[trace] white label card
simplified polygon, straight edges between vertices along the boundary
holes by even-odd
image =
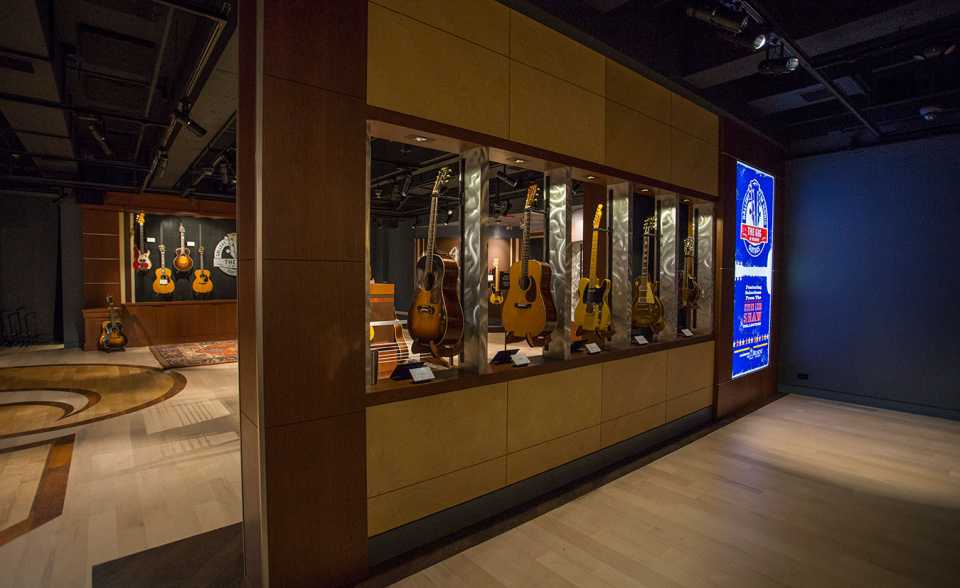
[[[642,335],[637,335],[634,339],[638,345],[643,345],[648,344],[648,340]]]
[[[195,242],[191,241],[187,241],[186,244],[187,246],[191,247],[195,246]]]
[[[411,369],[410,373],[413,379],[414,383],[425,382],[434,379],[434,375],[431,369],[427,366],[423,366],[423,367]]]
[[[515,367],[520,367],[525,366],[530,364],[530,360],[525,354],[521,352],[517,352],[511,356],[511,360]]]
[[[681,330],[681,332],[684,336],[689,337],[693,337],[694,333],[688,329],[687,330],[686,328]]]
[[[584,346],[589,354],[596,354],[601,352],[600,348],[597,344],[593,343],[588,343]]]
[[[154,237],[147,237],[146,240],[146,242],[150,243],[154,243],[156,242],[156,238]]]

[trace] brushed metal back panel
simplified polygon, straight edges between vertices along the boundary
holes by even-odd
[[[572,312],[569,305],[562,303],[571,298],[571,257],[570,252],[571,230],[572,170],[569,166],[545,172],[544,179],[547,192],[546,246],[548,253],[547,257],[552,271],[552,280],[551,289],[557,312],[557,326],[551,337],[551,341],[544,351],[544,356],[562,359],[570,359],[570,328]]]
[[[366,179],[367,193],[364,199],[364,213],[366,221],[365,238],[365,276],[364,313],[365,327],[370,324],[370,290],[369,285],[371,276],[370,271],[370,226],[371,222],[370,213],[370,195],[369,191],[371,163],[371,146],[370,125],[369,120],[366,125]],[[366,381],[368,387],[375,383],[377,371],[371,351],[369,337],[364,336],[364,357],[368,359],[365,361]],[[364,334],[369,330],[365,328]]]
[[[464,313],[464,353],[461,368],[478,373],[488,372],[487,351],[488,327],[488,288],[487,279],[488,235],[489,147],[477,147],[462,153],[462,165],[463,199],[460,249],[461,275],[461,297]]]
[[[614,346],[629,347],[631,338],[632,284],[633,187],[632,182],[624,182],[612,186],[610,190],[609,214],[610,228],[610,255],[612,290],[611,297],[612,322],[616,330],[611,342]]]
[[[679,200],[678,195],[665,195],[657,197],[659,212],[659,276],[660,283],[658,295],[663,306],[665,327],[663,331],[657,335],[660,341],[671,341],[676,339],[677,331],[678,294],[677,271],[678,248],[677,229],[677,211]]]
[[[709,334],[713,332],[714,316],[715,283],[714,240],[714,204],[706,203],[693,206],[694,212],[697,216],[696,233],[697,263],[696,274],[702,293],[696,313],[695,326],[690,329],[696,334]]]
[[[583,262],[583,241],[571,242],[570,250],[571,262],[571,277],[570,281],[571,285],[570,298],[570,316],[574,315],[576,307],[579,301],[579,295],[577,289],[572,287],[573,284],[578,284],[583,274],[582,268]]]

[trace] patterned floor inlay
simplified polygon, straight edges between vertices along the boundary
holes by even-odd
[[[148,367],[127,365],[74,364],[0,368],[0,439],[51,431],[106,419],[140,410],[169,398],[178,393],[185,386],[186,380],[181,374]]]
[[[0,450],[0,539],[1,546],[60,516],[63,508],[74,445],[75,435],[68,436]]]

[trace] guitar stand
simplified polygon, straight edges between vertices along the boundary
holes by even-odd
[[[125,348],[120,348],[110,349],[103,347],[98,347],[98,350],[104,352],[104,353],[121,352],[125,352]]]
[[[431,341],[429,346],[431,354],[435,357],[439,358],[446,357],[452,357],[461,354],[464,346],[462,339],[453,345],[437,346],[435,342]]]
[[[544,347],[548,345],[551,339],[551,334],[541,337],[528,335],[526,338],[527,343],[531,348],[538,347]]]

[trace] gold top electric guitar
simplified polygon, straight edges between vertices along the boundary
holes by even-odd
[[[640,275],[634,279],[634,297],[632,307],[632,322],[635,327],[648,327],[655,333],[661,332],[665,326],[663,319],[663,305],[656,295],[659,288],[659,282],[650,281],[648,270],[649,265],[649,245],[650,239],[655,238],[656,222],[652,216],[644,222],[643,253]]]
[[[609,279],[600,280],[597,276],[598,237],[603,205],[597,207],[593,223],[593,230],[592,249],[589,273],[589,278],[581,278],[578,287],[579,298],[574,315],[574,322],[584,331],[596,330],[603,331],[609,328],[611,320],[611,313],[609,302],[611,283]]]

